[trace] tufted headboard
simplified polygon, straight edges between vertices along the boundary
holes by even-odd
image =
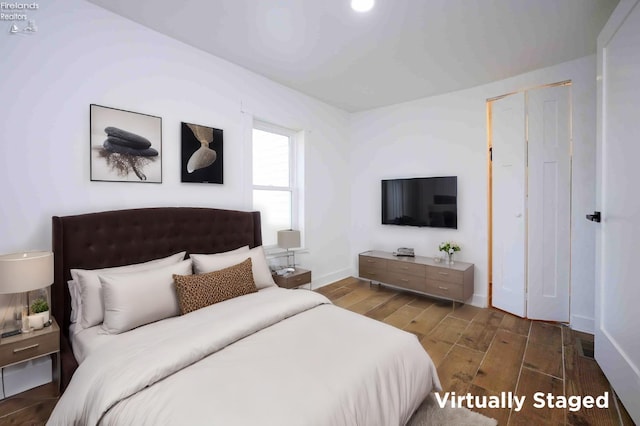
[[[61,327],[61,351],[62,371],[60,380],[62,389],[66,387],[77,365],[69,343],[69,333],[71,302],[67,281],[71,279],[70,270],[75,268],[86,269],[96,269],[138,263],[167,256],[185,250],[189,253],[216,253],[230,250],[246,245],[253,247],[262,245],[260,213],[204,208],[174,207],[163,207],[110,211],[52,218],[52,240],[54,256],[54,282],[52,288],[52,312]]]

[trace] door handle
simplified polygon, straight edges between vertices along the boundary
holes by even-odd
[[[592,214],[588,214],[586,215],[586,219],[597,223],[601,222],[601,213],[598,211],[594,211],[594,213]]]

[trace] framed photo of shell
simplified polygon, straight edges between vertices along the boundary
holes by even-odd
[[[92,104],[90,104],[90,181],[137,182],[162,183],[162,121],[160,117]]]
[[[182,122],[181,129],[182,146],[181,147],[181,182],[188,182],[223,184],[223,130],[196,124]]]

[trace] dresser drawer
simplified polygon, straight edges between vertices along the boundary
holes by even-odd
[[[58,351],[59,345],[59,332],[50,332],[42,335],[36,335],[13,342],[7,343],[3,343],[0,355],[0,365],[4,366],[24,361],[33,358]]]
[[[383,271],[387,269],[387,260],[379,258],[361,255],[359,257],[359,267],[361,271],[364,268],[369,271],[374,270],[379,270]]]
[[[289,289],[298,287],[302,285],[311,283],[311,271],[298,268],[294,273],[287,275],[282,276],[278,276],[277,274],[273,276],[274,280],[279,287],[285,288],[289,288]]]
[[[387,272],[383,269],[372,268],[365,266],[360,265],[359,274],[360,277],[376,281],[386,282],[387,276]]]
[[[391,261],[388,263],[387,270],[390,272],[394,272],[411,275],[424,278],[426,275],[426,269],[425,265],[422,265],[408,262],[398,261]]]
[[[427,280],[426,287],[426,291],[427,293],[447,298],[459,300],[464,300],[463,289],[462,284],[458,284],[445,281],[433,280]]]
[[[406,274],[407,273],[387,272],[387,280],[383,281],[399,287],[424,292],[426,288],[426,283],[424,277],[419,277]]]
[[[427,269],[427,278],[430,280],[435,280],[442,281],[450,283],[455,283],[462,284],[464,281],[464,272],[447,268],[435,267],[431,267]]]
[[[292,287],[297,287],[311,282],[311,271],[308,271],[301,274],[295,276],[289,277],[288,276],[287,283]]]

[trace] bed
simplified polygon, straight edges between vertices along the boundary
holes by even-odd
[[[135,424],[314,425],[404,425],[428,393],[440,387],[433,362],[413,335],[332,305],[323,295],[305,290],[289,290],[271,286],[182,315],[172,316],[113,335],[91,327],[74,333],[69,285],[74,269],[92,270],[147,262],[184,252],[188,255],[223,253],[244,247],[261,250],[260,213],[217,209],[168,207],[112,211],[53,218],[54,283],[52,289],[52,313],[61,326],[61,397],[47,424]]]

